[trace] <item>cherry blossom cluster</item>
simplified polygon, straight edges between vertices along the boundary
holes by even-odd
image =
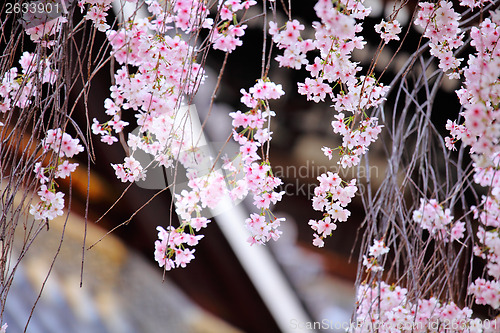
[[[362,49],[366,42],[358,35],[362,30],[361,22],[372,10],[363,6],[363,1],[340,1],[336,4],[328,0],[319,0],[314,7],[317,17],[322,21],[313,23],[315,34],[313,39],[304,40],[300,35],[305,26],[296,20],[291,20],[281,27],[275,22],[270,22],[269,32],[278,48],[284,50],[282,55],[275,57],[281,67],[299,69],[304,65],[310,76],[302,83],[298,83],[298,92],[316,103],[323,101],[328,95],[333,102],[333,106],[338,113],[335,117],[336,121],[332,122],[334,132],[343,135],[343,145],[336,148],[322,147],[323,152],[331,159],[334,150],[338,150],[341,157],[339,163],[344,169],[359,164],[361,156],[368,150],[368,146],[377,139],[382,127],[378,123],[377,118],[368,116],[367,111],[383,102],[389,88],[378,82],[371,76],[356,76],[361,67],[351,60],[351,54],[354,49]],[[328,207],[325,203],[336,196],[321,188],[312,200],[314,209],[327,212],[322,220],[318,221],[311,220],[309,223],[315,232],[313,244],[320,247],[324,245],[323,238],[331,234],[336,227],[335,223],[340,216],[340,221],[344,221],[350,213],[344,206]],[[352,182],[338,188],[344,188],[350,198],[354,195],[356,186]],[[399,26],[395,20],[391,29],[387,26],[385,30],[393,39]],[[311,64],[306,55],[309,51],[318,53]],[[346,117],[343,112],[352,112],[352,116]],[[340,90],[337,94],[334,90],[337,86]],[[329,209],[333,214],[328,213]]]
[[[460,101],[465,110],[462,114],[465,120],[462,124],[448,121],[447,128],[452,136],[445,139],[448,149],[455,149],[454,145],[459,139],[467,146],[471,146],[470,153],[474,163],[474,181],[481,186],[489,188],[488,195],[482,197],[481,205],[470,207],[475,217],[480,223],[477,233],[477,242],[474,246],[474,255],[486,260],[486,271],[493,280],[478,278],[469,287],[468,292],[474,296],[476,304],[486,304],[497,310],[500,306],[500,224],[499,220],[500,194],[500,186],[498,168],[500,160],[500,147],[499,143],[500,129],[498,124],[500,95],[500,51],[497,47],[500,33],[500,12],[497,8],[497,12],[490,13],[490,18],[486,18],[476,27],[472,27],[470,33],[472,40],[470,45],[475,48],[476,53],[470,54],[466,67],[462,70],[465,78],[462,88],[456,92]],[[477,6],[475,1],[461,2],[471,7]]]
[[[346,207],[351,201],[357,191],[356,180],[355,178],[348,183],[342,180],[337,173],[328,172],[321,175],[317,178],[320,182],[318,187],[314,189],[313,206],[315,210],[324,212],[324,216],[320,221],[310,220],[309,224],[315,233],[313,243],[315,246],[324,247],[324,238],[330,236],[337,227],[336,222],[346,222],[351,213]]]
[[[180,1],[175,1],[172,5],[174,14],[170,17],[165,15],[162,11],[156,10],[157,19],[162,20],[166,23],[172,20],[175,22],[175,26],[185,32],[188,33],[207,23],[204,23],[209,12],[204,2],[196,0],[182,0]],[[149,7],[154,6],[157,8],[162,5],[156,1],[148,1]]]
[[[190,178],[189,186],[194,190],[190,192],[198,197],[200,202],[199,206],[202,208],[208,207],[209,208],[216,208],[220,201],[226,193],[226,186],[223,174],[219,171],[214,171],[202,176],[198,176],[199,171],[189,170],[188,175]],[[176,205],[178,214],[184,218],[185,210],[179,196],[176,196],[178,200]],[[199,203],[195,203],[195,208],[198,209],[196,206]],[[189,208],[188,212],[191,211]]]
[[[304,30],[304,26],[297,19],[286,23],[285,27],[283,29],[279,29],[277,23],[272,20],[269,24],[270,27],[269,32],[273,37],[273,42],[277,45],[279,49],[284,49],[283,55],[279,55],[275,58],[278,62],[280,67],[287,67],[296,69],[300,69],[304,64],[308,64],[306,57],[306,53],[314,49],[315,45],[311,39],[303,40],[300,35],[300,31]]]
[[[498,123],[498,105],[500,101],[500,82],[498,78],[500,71],[500,51],[497,45],[500,32],[499,22],[494,22],[489,19],[485,19],[478,28],[474,27],[471,29],[472,45],[477,49],[477,53],[469,56],[468,65],[464,70],[465,81],[463,87],[457,91],[460,101],[466,110],[462,113],[465,119],[466,134],[458,137],[467,145],[472,147],[471,153],[490,156],[498,151],[498,139],[500,135],[500,127]]]
[[[23,109],[31,105],[33,98],[37,96],[39,92],[39,87],[37,90],[37,86],[40,82],[43,83],[54,84],[57,77],[57,71],[53,69],[52,65],[48,57],[45,57],[25,51],[20,58],[19,63],[21,67],[21,74],[17,67],[13,67],[3,75],[0,84],[0,112],[5,113],[15,107]]]
[[[194,235],[190,233],[186,233],[171,226],[165,230],[162,226],[157,227],[159,240],[155,241],[155,251],[154,256],[160,267],[164,267],[164,269],[168,271],[173,268],[178,267],[184,268],[194,257],[195,250],[193,249],[186,248],[186,246],[193,246],[197,245],[200,239],[204,237],[203,235]]]
[[[489,281],[481,278],[476,279],[469,287],[469,294],[473,294],[477,304],[486,304],[496,309],[500,308],[500,172],[497,165],[500,161],[500,152],[489,159],[494,164],[482,167],[475,164],[474,172],[475,170],[474,179],[477,184],[486,187],[491,186],[490,192],[487,196],[483,196],[480,205],[471,207],[475,217],[480,223],[477,233],[477,237],[478,243],[474,245],[474,254],[478,257],[486,260],[486,273],[494,279]]]
[[[41,18],[35,16],[31,17],[32,14],[28,11],[23,18],[27,23],[26,24],[30,26],[25,29],[26,33],[30,38],[33,42],[38,43],[45,47],[51,47],[55,45],[55,41],[50,38],[60,32],[63,25],[69,21],[66,18],[62,16],[55,18],[51,20],[47,20],[45,17]]]
[[[148,32],[149,20],[138,20],[117,31],[108,30],[107,37],[113,49],[114,56],[118,63],[124,65],[115,73],[115,85],[111,86],[111,96],[105,100],[106,114],[111,117],[108,121],[102,123],[94,118],[92,127],[93,133],[101,136],[101,141],[111,145],[118,140],[114,134],[119,133],[129,124],[121,119],[121,114],[126,110],[134,112],[142,132],[148,131],[153,125],[154,118],[165,113],[173,119],[179,106],[179,96],[196,90],[201,82],[203,75],[203,70],[198,64],[192,63],[189,72],[186,67],[186,61],[192,57],[193,48],[178,36],[173,37],[165,36],[158,38]],[[155,140],[149,140],[147,133],[142,140],[151,145]],[[137,66],[136,72],[131,72],[126,64]],[[168,118],[163,117],[161,121],[165,122]]]
[[[64,193],[56,191],[56,184],[55,179],[59,178],[63,179],[69,176],[76,170],[78,163],[71,163],[64,158],[71,158],[84,150],[78,139],[73,139],[69,134],[65,133],[60,129],[52,129],[46,132],[48,133],[42,142],[44,153],[54,153],[58,156],[56,166],[42,167],[41,161],[35,164],[34,171],[36,178],[41,185],[40,189],[37,193],[40,199],[38,203],[30,207],[30,214],[34,216],[35,220],[51,220],[63,214],[64,202]]]
[[[476,49],[476,53],[470,55],[466,66],[463,71],[465,79],[462,88],[457,91],[460,102],[465,109],[462,115],[465,120],[461,125],[449,122],[448,128],[452,136],[452,141],[461,140],[466,145],[471,147],[471,156],[475,162],[475,181],[482,186],[498,187],[498,181],[496,175],[499,160],[498,156],[500,147],[499,142],[500,128],[498,124],[500,95],[500,51],[498,47],[498,42],[500,34],[500,10],[490,14],[492,19],[486,18],[476,27],[472,27],[470,34],[472,39],[471,45]]]
[[[317,15],[321,19],[321,23],[315,22],[313,26],[315,30],[315,38],[314,43],[321,56],[315,58],[313,63],[306,65],[306,70],[310,71],[311,78],[306,80],[304,83],[299,83],[299,93],[306,95],[308,99],[316,102],[323,101],[327,94],[331,95],[333,91],[332,85],[339,83],[345,84],[349,82],[353,85],[357,83],[356,74],[361,68],[355,63],[351,61],[351,54],[354,49],[362,49],[365,43],[362,37],[355,35],[363,30],[361,26],[355,19],[356,16],[354,12],[346,13],[340,11],[329,1],[319,1],[315,7]],[[352,4],[358,4],[362,7],[361,2],[351,1]]]
[[[382,19],[381,23],[378,24],[374,26],[375,30],[381,37],[385,44],[389,43],[390,40],[400,40],[400,39],[398,35],[401,31],[400,23],[395,19],[388,22],[386,22]]]
[[[78,139],[74,139],[68,134],[62,132],[60,128],[47,131],[46,136],[42,143],[45,154],[54,153],[58,155],[56,166],[43,167],[41,162],[35,163],[33,172],[41,186],[38,192],[39,202],[30,206],[30,214],[34,216],[35,220],[51,220],[63,214],[64,202],[64,193],[56,191],[55,178],[67,178],[76,168],[78,164],[69,162],[63,158],[70,158],[84,150]],[[43,56],[24,51],[19,61],[21,74],[16,66],[5,73],[0,84],[0,109],[1,113],[11,112],[14,108],[25,109],[31,105],[34,98],[38,96],[40,89],[39,84],[54,84],[57,77],[57,72],[53,67],[50,60],[50,55]]]
[[[124,158],[124,163],[120,164],[110,164],[115,171],[117,178],[124,182],[133,182],[141,180],[145,180],[146,176],[145,171],[140,162],[136,160],[133,156],[129,156]]]
[[[486,100],[486,102],[470,103],[465,103],[465,107],[466,111],[463,113],[465,118],[465,125],[467,130],[466,135],[462,136],[461,138],[464,143],[471,146],[473,153],[481,155],[491,155],[497,152],[498,143],[497,140],[500,129],[496,122],[498,115],[498,107],[495,106],[496,95],[491,98]],[[497,81],[495,83],[497,90],[499,86]],[[496,64],[491,65],[495,66],[500,63],[495,60]],[[484,96],[476,96],[481,98]]]
[[[412,218],[415,223],[419,224],[422,229],[428,230],[431,236],[435,238],[446,242],[450,240],[459,240],[464,237],[465,227],[465,223],[460,221],[456,221],[453,223],[453,217],[449,208],[444,209],[434,198],[427,201],[425,199],[421,199],[419,209],[413,211],[413,215]]]
[[[482,6],[485,2],[484,0],[460,0],[460,5],[472,8],[478,7]]]
[[[498,191],[500,187],[500,171],[499,167],[500,163],[500,151],[488,156],[481,156],[484,158],[478,159],[473,163],[474,169],[474,173],[473,178],[475,183],[483,187],[492,187],[492,196],[498,196]],[[487,225],[496,226],[500,226],[499,222],[495,219],[491,222],[484,218],[482,213],[481,218],[483,224]],[[493,208],[490,203],[485,207],[495,215],[496,211],[492,211]]]
[[[357,318],[355,332],[378,332],[382,333],[399,332],[413,332],[417,333],[430,332],[472,332],[476,333],[485,332],[496,332],[500,323],[495,321],[486,323],[478,319],[472,319],[472,310],[466,307],[460,308],[454,302],[442,303],[437,299],[433,297],[429,299],[419,299],[413,303],[407,297],[408,290],[395,285],[389,285],[384,282],[360,285],[357,292]]]
[[[276,84],[266,79],[259,79],[256,84],[247,91],[243,89],[241,90],[242,96],[241,101],[251,110],[244,113],[237,111],[229,114],[233,119],[232,124],[234,128],[233,133],[233,138],[240,146],[240,166],[226,163],[223,167],[230,171],[244,170],[244,178],[238,181],[234,178],[230,182],[233,187],[230,194],[232,198],[240,198],[249,193],[253,194],[254,206],[260,210],[260,214],[253,214],[245,220],[245,224],[251,235],[248,240],[250,244],[263,244],[271,239],[277,240],[282,233],[278,228],[284,219],[275,217],[270,210],[271,204],[275,204],[282,199],[284,191],[278,192],[274,190],[282,183],[279,178],[274,176],[267,155],[264,149],[264,145],[268,145],[272,134],[269,130],[271,117],[276,114],[269,109],[269,100],[280,98],[284,93],[280,84]],[[262,158],[258,153],[260,148]]]
[[[384,97],[389,89],[389,87],[377,82],[373,77],[368,77],[362,76],[355,81],[353,80],[346,82],[347,92],[342,91],[333,98],[334,108],[339,112],[351,112],[355,114],[377,106],[386,100]]]
[[[475,302],[478,304],[487,305],[491,306],[494,309],[500,309],[500,281],[496,280],[490,281],[480,278],[478,278],[469,286],[468,291],[469,294],[473,294],[475,298]]]
[[[259,148],[263,154],[263,146],[271,140],[272,132],[269,131],[269,120],[275,113],[269,109],[269,100],[276,99],[284,94],[281,86],[262,78],[247,92],[242,88],[242,102],[251,109],[245,113],[238,111],[231,113],[234,128],[233,137],[240,145],[240,152],[234,160],[225,159],[223,168],[229,172],[226,178],[220,171],[213,170],[213,161],[197,147],[190,146],[181,127],[175,127],[175,115],[166,113],[153,117],[146,117],[143,125],[147,130],[148,136],[139,137],[131,134],[128,141],[130,150],[141,149],[155,157],[155,162],[167,167],[173,166],[172,160],[177,159],[186,168],[189,188],[176,195],[176,211],[181,220],[179,228],[169,227],[168,234],[188,234],[194,237],[194,233],[207,226],[210,221],[202,216],[202,210],[207,207],[215,209],[226,195],[235,200],[241,200],[250,193],[253,195],[254,205],[260,210],[260,214],[251,214],[245,223],[251,234],[248,240],[251,244],[257,243],[262,244],[272,239],[277,240],[282,232],[277,229],[285,219],[275,217],[270,210],[270,206],[280,200],[285,192],[276,192],[275,189],[281,184],[281,180],[273,175],[268,160],[260,162]],[[171,267],[179,250],[164,238],[156,242],[156,258],[166,258],[159,264]],[[191,258],[193,252],[189,252]]]
[[[182,190],[180,194],[175,194],[175,202],[176,212],[180,220],[180,225],[176,228],[169,226],[166,231],[161,225],[157,228],[159,232],[159,239],[155,243],[155,259],[162,268],[164,265],[166,270],[176,267],[183,267],[194,258],[194,249],[186,249],[185,245],[195,246],[203,236],[194,234],[207,226],[211,221],[201,215],[203,208],[207,207],[212,208],[216,208],[223,197],[227,194],[227,190],[225,180],[222,174],[218,171],[207,171],[202,166],[208,157],[198,152],[185,151],[178,154],[182,156],[177,160],[187,169],[188,183],[189,190]],[[156,162],[168,168],[173,167],[172,163],[165,164],[165,160],[161,162],[157,160]],[[182,141],[177,141],[181,145]]]
[[[414,23],[424,29],[423,36],[430,39],[430,50],[431,54],[439,59],[439,66],[443,71],[454,70],[449,76],[453,78],[458,78],[460,74],[456,71],[462,61],[454,56],[454,50],[463,45],[463,41],[464,34],[461,34],[461,30],[459,26],[460,15],[454,11],[452,2],[446,1],[441,1],[438,3],[433,3],[425,2],[419,3],[420,10],[418,12]]]
[[[477,237],[479,241],[480,245],[476,245],[474,248],[475,255],[481,258],[486,260],[486,270],[488,274],[498,281],[495,282],[500,283],[500,255],[499,257],[500,249],[500,237],[499,228],[489,230],[485,230],[482,226],[478,227]]]
[[[242,40],[240,39],[245,33],[247,25],[238,23],[238,12],[242,11],[246,13],[248,9],[256,4],[258,2],[251,0],[242,1],[240,0],[229,0],[225,1],[219,0],[220,12],[220,20],[216,25],[211,34],[211,40],[213,49],[219,50],[230,53],[236,49],[237,47],[242,45]],[[241,15],[244,17],[245,13]],[[207,26],[211,28],[213,26]]]
[[[449,131],[451,136],[446,136],[445,139],[445,144],[448,149],[452,150],[456,150],[455,143],[464,138],[468,138],[472,137],[472,135],[469,131],[465,125],[461,125],[457,124],[456,120],[452,121],[449,118],[445,127]]]
[[[308,99],[316,102],[324,101],[325,97],[332,94],[332,85],[339,83],[356,82],[356,74],[361,68],[351,61],[351,53],[355,48],[362,49],[365,43],[361,36],[355,36],[363,29],[356,19],[362,19],[368,15],[370,10],[364,7],[361,1],[340,1],[341,6],[334,6],[331,0],[319,0],[314,8],[321,22],[314,22],[315,40],[303,40],[299,33],[305,27],[296,20],[287,22],[285,26],[280,29],[275,22],[271,22],[269,31],[274,41],[280,49],[285,49],[284,54],[276,58],[281,66],[300,69],[302,65],[306,65],[306,69],[310,72],[312,78],[307,78],[304,83],[299,83],[299,93],[306,95]],[[321,57],[316,57],[311,65],[308,62],[305,54],[310,51],[319,51]]]
[[[95,28],[102,32],[106,32],[110,29],[110,25],[107,23],[106,18],[108,14],[107,12],[111,7],[113,0],[79,0],[78,5],[83,13],[85,9],[85,19],[92,21]],[[128,2],[137,3],[137,0],[125,0]],[[87,8],[84,7],[88,4]]]
[[[374,240],[374,245],[370,246],[368,256],[363,255],[363,266],[365,266],[367,272],[370,271],[376,273],[384,270],[380,263],[381,257],[389,252],[389,247],[387,247],[383,240]]]
[[[68,134],[61,131],[61,129],[52,129],[47,131],[46,138],[42,142],[45,153],[51,150],[59,154],[60,157],[65,157],[70,158],[76,155],[84,150],[83,146],[79,145],[79,139],[74,139]]]
[[[155,258],[158,262],[160,266],[168,270],[175,267],[183,267],[194,258],[194,250],[185,249],[183,244],[191,246],[195,246],[203,236],[194,234],[206,227],[210,220],[202,216],[202,210],[207,207],[213,209],[217,207],[222,199],[227,193],[226,183],[224,177],[221,172],[210,170],[212,165],[209,157],[200,152],[195,152],[196,148],[185,150],[179,153],[180,156],[178,160],[187,170],[188,182],[189,190],[182,190],[180,194],[175,194],[175,202],[176,212],[180,220],[180,225],[176,228],[169,226],[166,232],[162,227],[158,227],[159,233],[159,240],[155,242]],[[173,167],[173,163],[165,164],[164,162],[156,161],[166,167]],[[182,141],[178,140],[179,145],[182,146]]]
[[[54,189],[47,188],[46,184],[41,185],[40,189],[37,193],[41,201],[35,205],[31,205],[29,210],[30,214],[34,216],[34,219],[38,221],[47,220],[52,220],[58,216],[63,215],[64,201],[64,193],[58,192]]]
[[[345,117],[344,113],[340,113],[334,116],[337,120],[332,121],[331,125],[334,133],[340,134],[343,138],[342,146],[335,148],[341,157],[338,163],[344,168],[355,166],[359,164],[361,156],[367,152],[369,145],[373,142],[375,142],[383,126],[378,124],[378,119],[375,117],[367,117],[359,123],[358,127],[354,129],[351,128],[354,121],[355,116]],[[330,159],[333,157],[334,148],[323,147],[322,150],[326,156]]]

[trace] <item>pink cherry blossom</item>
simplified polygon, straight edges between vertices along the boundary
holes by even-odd
[[[401,31],[400,23],[396,20],[391,21],[386,23],[383,19],[380,23],[374,26],[376,32],[380,34],[382,39],[383,39],[385,44],[386,44],[391,40],[398,40],[400,39],[398,35]]]

